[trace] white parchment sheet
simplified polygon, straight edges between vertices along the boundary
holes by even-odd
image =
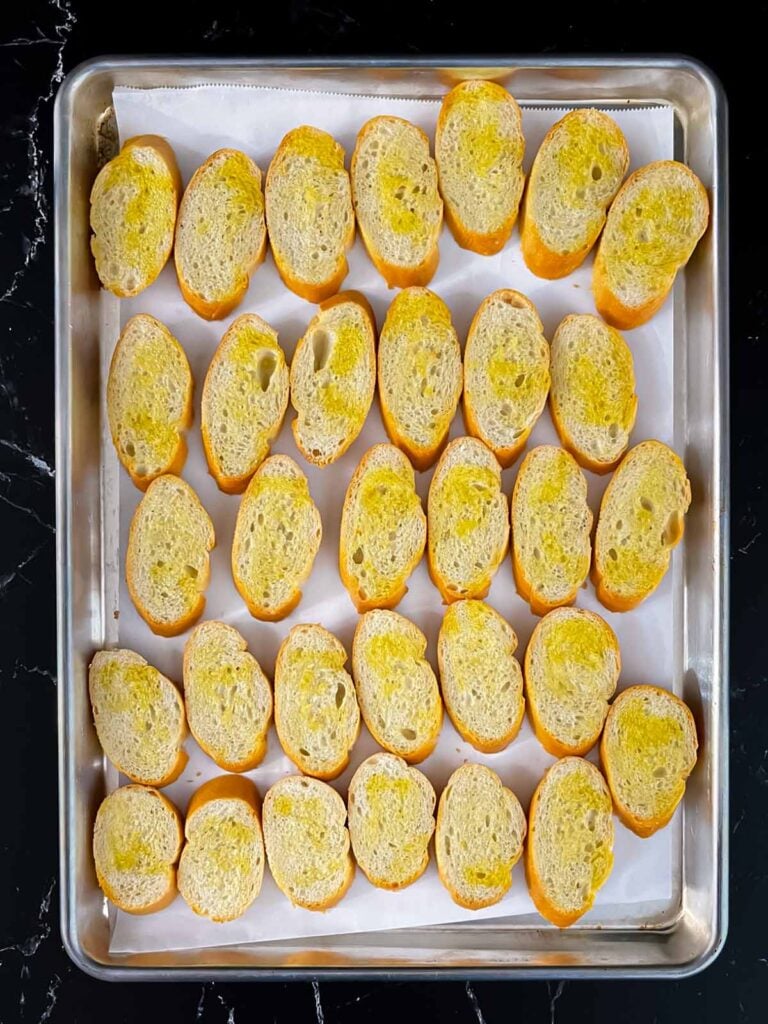
[[[287,619],[272,625],[251,619],[231,580],[229,557],[239,497],[223,495],[208,474],[199,433],[199,399],[207,366],[223,333],[236,315],[253,310],[276,328],[288,359],[316,308],[285,289],[270,256],[253,277],[246,298],[228,320],[207,324],[181,299],[172,262],[149,290],[119,306],[122,324],[133,314],[148,311],[166,324],[187,351],[196,384],[195,424],[189,433],[189,457],[182,475],[196,490],[214,522],[217,539],[204,617],[224,620],[238,628],[270,677],[279,643],[297,622],[321,622],[349,647],[358,616],[338,576],[337,559],[340,510],[350,477],[367,447],[386,438],[376,403],[358,440],[338,463],[321,471],[308,465],[295,448],[290,428],[292,407],[272,451],[289,453],[303,468],[323,520],[323,543],[300,604]],[[185,184],[208,155],[222,146],[239,147],[255,158],[264,173],[284,133],[305,122],[330,131],[351,155],[357,131],[368,118],[385,112],[411,119],[433,138],[438,102],[240,87],[201,86],[186,89],[116,90],[114,99],[121,139],[150,132],[166,136],[176,151]],[[515,868],[512,889],[499,905],[474,913],[457,907],[439,882],[433,859],[424,877],[399,894],[375,889],[360,872],[339,906],[320,914],[292,907],[266,871],[260,896],[240,920],[220,926],[195,915],[179,896],[169,908],[148,918],[116,913],[110,951],[145,951],[361,932],[500,917],[540,922],[527,893],[522,864]],[[498,287],[522,290],[537,305],[549,339],[566,313],[595,312],[590,288],[591,261],[564,280],[552,282],[532,277],[522,262],[517,231],[501,254],[488,258],[459,249],[446,227],[440,238],[440,266],[430,286],[449,304],[462,345],[472,316],[483,298]],[[584,923],[639,922],[666,909],[674,897],[680,858],[679,818],[670,827],[643,841],[616,823],[615,868]],[[628,615],[610,615],[596,601],[590,584],[580,594],[577,605],[598,611],[608,620],[620,639],[623,664],[620,687],[646,682],[672,687],[677,676],[674,603],[681,552],[672,560],[676,566],[649,601]],[[673,305],[669,301],[650,324],[626,334],[634,355],[639,405],[633,443],[648,437],[673,442]],[[446,717],[436,751],[421,765],[439,793],[451,772],[467,759],[490,765],[527,806],[535,786],[552,759],[533,736],[527,719],[514,743],[500,754],[482,755],[461,740]],[[673,113],[669,108],[619,110],[613,114],[627,136],[634,167],[673,155]],[[184,637],[156,638],[132,607],[123,579],[119,596],[119,644],[136,650],[180,684]],[[416,622],[429,639],[429,656],[435,665],[435,644],[443,609],[423,561],[411,578],[410,589],[397,610]],[[520,659],[536,621],[515,591],[510,558],[505,560],[494,580],[487,600],[510,621],[519,636]],[[392,296],[358,241],[350,255],[350,272],[342,287],[359,289],[371,300],[380,327]],[[189,738],[190,761],[183,776],[165,791],[183,812],[195,787],[221,771]],[[277,778],[296,770],[282,752],[273,729],[265,762],[250,774],[262,795]],[[524,109],[527,170],[543,137],[563,111],[552,109]],[[128,526],[141,495],[121,469],[119,519],[121,576]],[[354,768],[377,748],[364,727],[348,770],[333,784],[344,797]],[[529,446],[558,442],[547,410],[534,430]],[[596,513],[606,480],[588,473],[591,508]],[[417,476],[419,492],[425,500],[432,470]],[[517,468],[504,472],[504,490],[510,495]],[[464,433],[460,414],[451,429],[451,437]],[[105,338],[105,366],[115,342]]]

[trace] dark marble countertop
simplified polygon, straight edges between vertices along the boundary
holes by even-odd
[[[203,1021],[239,1024],[252,1020],[329,1023],[405,1017],[473,1022],[580,1021],[670,1022],[685,1019],[725,1022],[765,1020],[768,997],[768,943],[764,923],[768,897],[768,659],[763,622],[768,594],[768,503],[766,483],[768,372],[768,298],[764,206],[768,151],[757,118],[764,114],[757,74],[765,60],[756,4],[737,53],[730,57],[719,36],[726,26],[692,14],[678,30],[667,16],[670,5],[606,1],[597,9],[543,7],[486,16],[482,5],[424,0],[356,4],[351,0],[286,0],[269,10],[229,3],[189,4],[173,18],[156,2],[107,7],[75,0],[30,0],[6,4],[0,20],[0,618],[0,743],[5,769],[0,832],[0,1022]],[[731,841],[730,933],[720,959],[701,975],[679,983],[615,982],[428,984],[111,985],[88,978],[69,962],[59,937],[56,733],[52,169],[52,105],[64,74],[85,59],[103,53],[297,54],[627,52],[686,52],[708,63],[723,80],[730,101],[732,200],[732,420]]]

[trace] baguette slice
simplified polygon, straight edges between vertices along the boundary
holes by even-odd
[[[468,432],[479,438],[493,451],[503,468],[507,468],[517,459],[545,406],[550,384],[549,368],[550,352],[537,311],[528,298],[516,291],[507,289],[494,292],[483,300],[472,321],[465,346],[463,409]]]
[[[514,630],[495,610],[482,601],[465,600],[454,603],[446,611],[440,629],[437,648],[442,694],[450,718],[461,737],[482,752],[493,753],[504,749],[516,736],[522,723],[525,706],[521,668],[514,655],[518,641]]]
[[[183,433],[192,423],[193,380],[186,354],[177,340],[163,324],[148,314],[140,314],[129,319],[120,335],[111,360],[107,386],[107,406],[111,435],[118,456],[136,486],[144,491],[156,477],[167,473],[180,474],[186,460],[187,444]]]
[[[368,302],[360,293],[351,291],[339,294],[323,303],[297,345],[290,371],[291,401],[298,415],[291,425],[297,447],[308,461],[319,466],[326,466],[338,460],[359,436],[373,401],[376,379],[376,327],[373,312]]]
[[[575,757],[567,757],[554,763],[545,774],[534,793],[529,811],[529,833],[525,859],[526,873],[530,895],[539,913],[554,925],[562,928],[571,925],[592,907],[595,896],[612,871],[614,832],[611,797],[601,772],[588,761]]]
[[[358,224],[368,254],[389,287],[425,286],[435,274],[439,259],[438,241],[442,222],[443,205],[438,190],[437,168],[430,152],[429,139],[421,130],[406,120],[390,116],[378,116],[368,121],[359,132],[351,163],[352,196]]]
[[[554,608],[572,603],[589,573],[591,558],[590,536],[593,518],[587,503],[587,481],[572,456],[557,446],[545,445],[533,449],[522,462],[514,485],[511,508],[514,574],[518,592],[529,603],[534,614],[542,615]]]
[[[142,135],[127,140],[118,155],[106,164],[97,175],[90,197],[91,248],[101,284],[120,298],[136,295],[155,281],[167,262],[172,250],[178,205],[182,190],[182,182],[173,150],[165,139],[155,135]]]
[[[209,621],[196,626],[185,643],[183,664],[184,698],[190,730],[200,746],[220,767],[229,772],[250,771],[261,762],[266,752],[268,728],[272,717],[273,703],[270,685],[257,661],[247,650],[246,641],[236,629],[221,622]]]
[[[134,782],[152,786],[166,786],[178,778],[189,760],[183,746],[187,733],[183,701],[177,687],[140,655],[130,650],[97,651],[89,667],[89,692],[97,735],[104,752],[117,769]]]
[[[632,353],[620,334],[594,315],[567,315],[557,328],[551,344],[551,378],[550,405],[553,422],[563,445],[585,469],[602,474],[614,469],[627,449],[637,410],[637,401]]]
[[[691,489],[683,463],[673,451],[659,441],[649,440],[639,444],[629,451],[614,474],[603,496],[597,525],[592,576],[598,598],[608,610],[619,612],[633,609],[656,589],[669,567],[670,553],[683,536],[685,515],[691,502]]]
[[[278,271],[286,286],[308,301],[320,303],[337,292],[348,272],[346,253],[354,241],[355,223],[349,176],[344,166],[345,150],[326,132],[310,126],[301,126],[289,132],[282,140],[268,170],[266,184],[267,221],[272,251]]]
[[[430,781],[418,769],[409,767],[403,759],[388,753],[378,753],[370,757],[359,766],[350,782],[348,796],[349,829],[352,847],[356,861],[372,884],[388,890],[397,890],[408,886],[423,874],[429,862],[428,846],[435,828],[434,815],[436,796]]]
[[[217,922],[232,921],[242,916],[260,893],[263,878],[265,855],[259,811],[259,797],[253,782],[242,776],[224,775],[212,779],[200,786],[193,795],[188,806],[185,825],[186,842],[180,858],[178,870],[178,889],[184,900],[195,913]]]
[[[694,719],[686,704],[670,692],[651,685],[637,685],[624,690],[616,699],[609,711],[600,745],[601,760],[617,812],[622,822],[638,836],[648,837],[670,821],[685,792],[686,782],[696,763],[698,742]]]
[[[501,488],[501,468],[493,454],[481,441],[466,437],[455,439],[447,446],[434,472],[428,495],[428,562],[430,575],[446,604],[464,598],[483,598],[487,593],[493,577],[507,553],[509,537],[508,501]]]
[[[438,809],[435,847],[439,876],[455,903],[469,909],[480,909],[500,902],[512,885],[512,868],[520,858],[527,829],[525,815],[515,794],[503,785],[497,774],[482,764],[465,763],[452,774],[440,798]]]
[[[425,288],[413,287],[400,292],[390,305],[380,337],[378,357],[378,379],[382,416],[389,438],[404,451],[417,469],[424,470],[435,462],[446,442],[462,389],[461,350],[448,307],[437,295]]]
[[[181,815],[173,803],[157,790],[138,785],[127,785],[114,791],[103,800],[97,812],[93,833],[93,853],[98,884],[108,899],[123,911],[139,915],[156,912],[171,904],[176,896],[176,865],[181,851],[183,836]]]
[[[220,149],[214,153],[196,170],[185,191],[179,208],[174,251],[175,266],[182,295],[194,311],[207,320],[221,320],[240,304],[247,291],[251,274],[263,261],[267,242],[261,170],[244,152],[233,149]]]
[[[583,262],[600,234],[606,219],[606,213],[620,186],[629,165],[629,151],[625,137],[613,119],[596,108],[570,111],[549,130],[535,158],[530,174],[522,218],[521,241],[523,258],[529,269],[539,277],[554,279],[568,275]]]
[[[155,633],[162,636],[175,636],[189,628],[201,615],[205,606],[204,592],[210,579],[210,552],[215,544],[214,528],[210,518],[192,488],[180,478],[169,474],[159,477],[151,483],[136,509],[130,527],[126,556],[126,577],[129,593],[139,613]]]
[[[353,673],[361,712],[366,725],[377,743],[386,750],[398,755],[411,764],[424,760],[435,748],[442,723],[443,709],[438,685],[433,669],[425,657],[427,638],[412,622],[393,611],[373,609],[361,617],[355,630],[352,652]]]
[[[415,474],[406,456],[394,445],[378,444],[369,449],[362,458],[351,479],[342,509],[339,560],[340,575],[359,613],[376,608],[394,608],[407,592],[407,580],[422,558],[426,542],[426,519],[415,486]]]
[[[522,165],[525,147],[520,110],[515,100],[502,86],[489,81],[471,80],[456,85],[444,98],[437,123],[435,149],[441,193],[445,204],[446,220],[458,244],[462,247],[484,255],[491,255],[500,251],[509,239],[516,220],[525,180]]]
[[[275,724],[279,740],[287,756],[306,774],[322,779],[335,779],[349,764],[349,756],[360,732],[360,715],[354,683],[345,668],[347,653],[336,637],[319,625],[298,625],[291,630],[279,649],[275,669]]]
[[[316,911],[328,909],[337,903],[348,889],[354,877],[354,862],[350,853],[350,838],[346,825],[347,813],[342,797],[328,785],[316,779],[290,775],[279,780],[267,792],[263,806],[265,844],[270,870],[277,885],[294,905]]]
[[[709,221],[709,203],[706,190],[695,174],[683,164],[673,161],[659,161],[640,168],[628,178],[613,203],[597,252],[593,274],[593,291],[597,310],[608,323],[620,329],[631,329],[648,321],[663,304],[673,285],[676,274],[689,260]]]
[[[312,499],[306,477],[292,459],[285,455],[274,455],[265,460],[254,475],[241,501],[237,516],[232,549],[232,571],[235,584],[252,616],[265,621],[277,621],[288,615],[301,599],[301,587],[309,576],[322,538],[322,526],[319,512]]]
[[[621,667],[620,648],[614,632],[601,617],[589,611],[575,608],[558,608],[544,616],[533,631],[525,654],[525,688],[532,726],[539,741],[548,753],[556,757],[586,754],[599,739],[608,711],[608,703],[615,691]]]
[[[255,314],[242,314],[229,326],[216,350],[205,378],[201,408],[201,430],[209,471],[223,492],[233,494],[242,493],[256,470],[269,453],[271,443],[279,433],[288,403],[289,389],[289,372],[276,330]]]

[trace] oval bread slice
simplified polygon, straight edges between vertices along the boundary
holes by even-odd
[[[324,779],[334,779],[345,769],[360,730],[360,717],[356,691],[351,677],[345,668],[347,653],[338,639],[320,625],[299,625],[292,629],[279,649],[275,669],[275,723],[278,737],[285,753],[305,774]]]
[[[670,692],[651,685],[637,685],[624,690],[613,703],[608,714],[600,746],[601,760],[617,812],[623,823],[640,837],[648,837],[670,821],[685,792],[686,782],[696,763],[698,742],[694,719],[686,704]]]
[[[539,741],[548,753],[556,757],[586,754],[599,739],[608,710],[608,703],[615,691],[621,667],[619,644],[614,632],[601,617],[589,611],[575,608],[558,608],[544,616],[533,631],[525,654],[525,689],[532,726]]]
[[[181,293],[193,310],[208,321],[222,319],[240,304],[248,288],[250,276],[264,259],[267,241],[261,171],[254,161],[244,153],[235,149],[220,149],[211,155],[194,173],[184,193],[179,210],[175,238],[174,258]]]
[[[378,744],[412,764],[424,760],[435,748],[442,723],[442,702],[434,671],[425,657],[427,641],[423,633],[411,622],[393,610],[371,610],[361,617],[355,630],[352,652],[353,673],[361,712],[366,725]]]
[[[259,894],[263,878],[265,855],[259,812],[259,798],[254,784],[247,778],[236,776],[219,776],[203,784],[193,795],[188,806],[185,824],[186,842],[178,865],[178,889],[184,900],[196,914],[207,917],[216,922],[227,922],[242,916]]]
[[[201,429],[208,466],[220,489],[227,493],[242,493],[253,474],[269,453],[270,445],[280,430],[288,403],[289,373],[276,331],[255,314],[243,314],[234,321],[225,333],[214,355],[205,378],[201,408]]]
[[[346,252],[354,241],[355,223],[349,176],[344,165],[345,151],[328,133],[310,126],[301,126],[287,133],[281,142],[268,170],[266,184],[267,221],[272,251],[278,271],[286,286],[308,301],[320,303],[337,292],[348,272]]]
[[[549,367],[550,352],[537,311],[529,299],[520,293],[509,289],[494,292],[483,300],[472,321],[465,346],[463,409],[468,432],[479,438],[493,451],[503,468],[510,466],[522,451],[535,424],[544,409],[550,385]]]
[[[434,472],[428,495],[428,560],[430,575],[446,604],[464,598],[481,598],[486,595],[494,575],[507,553],[509,536],[508,501],[501,488],[501,468],[493,454],[481,441],[467,437],[455,439],[447,446]]]
[[[709,203],[706,190],[695,174],[683,164],[673,161],[661,161],[643,166],[629,177],[613,202],[597,252],[593,274],[593,291],[597,310],[608,323],[620,329],[631,329],[648,321],[663,304],[672,287],[676,274],[688,261],[708,225]]]
[[[256,659],[248,652],[246,641],[236,629],[222,622],[209,621],[196,626],[185,643],[183,665],[184,699],[190,731],[203,750],[223,769],[230,772],[250,771],[261,762],[266,752],[268,728],[272,717],[273,702],[270,685]]]
[[[529,831],[525,858],[526,874],[531,897],[539,913],[554,925],[562,928],[571,925],[592,907],[596,895],[609,876],[613,866],[614,830],[611,797],[606,783],[600,771],[588,761],[575,757],[568,757],[554,763],[541,780],[532,798],[528,821]]]
[[[446,611],[440,629],[437,647],[442,694],[450,718],[462,738],[484,753],[494,753],[507,747],[519,731],[524,716],[523,680],[521,668],[514,655],[518,641],[514,630],[495,610],[482,601],[464,600],[452,604]]]
[[[434,815],[436,796],[430,781],[418,769],[409,767],[403,759],[388,753],[378,753],[364,761],[358,768],[349,784],[348,801],[349,829],[352,847],[356,861],[373,885],[390,890],[397,890],[408,886],[423,874],[429,862],[428,846],[435,828]]]
[[[551,378],[550,405],[553,422],[563,445],[585,469],[601,474],[614,469],[627,449],[637,410],[637,401],[632,353],[620,334],[595,315],[567,315],[557,328],[551,344]]]
[[[97,175],[90,196],[91,248],[101,284],[120,298],[136,295],[155,281],[167,262],[172,250],[178,205],[182,189],[181,179],[173,150],[165,139],[154,135],[143,135],[127,140],[118,155],[108,162]]]
[[[341,517],[339,564],[341,578],[359,613],[375,608],[394,608],[407,592],[406,582],[421,559],[426,543],[426,519],[415,486],[415,474],[406,456],[394,445],[378,444],[366,451],[353,475],[346,494]]]
[[[378,378],[382,417],[390,440],[404,450],[417,469],[424,470],[434,463],[446,441],[462,390],[461,351],[448,306],[436,295],[424,287],[401,290],[390,305],[380,337],[378,356]]]
[[[361,293],[349,291],[339,294],[323,303],[296,347],[290,370],[291,401],[298,415],[291,424],[296,444],[307,461],[319,466],[328,466],[344,454],[360,434],[373,401],[376,378],[376,329],[373,311]]]
[[[189,759],[182,747],[187,734],[183,701],[177,687],[140,655],[130,650],[97,651],[89,667],[89,692],[98,739],[106,755],[119,771],[135,782],[151,786],[165,786],[179,777]]]
[[[277,781],[266,794],[263,810],[264,836],[269,867],[276,884],[294,905],[317,911],[328,909],[341,899],[354,878],[354,862],[350,853],[350,837],[346,827],[347,813],[343,800],[335,790],[318,779],[290,776]]]
[[[600,110],[591,108],[570,111],[549,130],[537,153],[530,174],[522,217],[521,238],[522,254],[528,268],[537,276],[550,279],[560,278],[572,272],[583,262],[600,234],[606,219],[606,213],[620,186],[629,165],[629,151],[625,137],[614,120]]]
[[[145,491],[152,479],[166,473],[180,474],[186,460],[187,444],[183,433],[192,423],[193,380],[186,354],[177,340],[163,324],[150,315],[140,314],[129,319],[120,335],[111,360],[107,385],[107,406],[111,435],[118,456],[136,486]]]
[[[390,116],[378,116],[368,121],[359,132],[351,163],[352,196],[358,224],[365,246],[372,261],[390,287],[422,286],[428,284],[435,272],[439,258],[438,242],[442,219],[443,205],[438,190],[437,169],[430,152],[429,139],[421,130],[406,120]]]
[[[516,220],[524,183],[522,164],[525,146],[520,109],[511,95],[502,86],[489,81],[473,80],[459,83],[444,97],[437,123],[435,149],[441,193],[445,204],[446,220],[458,244],[464,248],[486,255],[497,253],[503,248],[509,238]]]
[[[128,785],[115,790],[103,800],[97,812],[93,832],[93,853],[98,884],[108,899],[123,911],[134,914],[146,914],[161,910],[172,903],[176,895],[176,865],[181,851],[183,836],[181,815],[175,806],[158,790],[138,785]]]
[[[159,477],[151,483],[136,509],[130,527],[126,556],[126,579],[129,592],[137,610],[156,635],[175,636],[189,628],[201,615],[205,606],[204,593],[210,578],[210,552],[216,543],[212,522],[193,489],[181,478],[169,474]]]
[[[588,575],[591,561],[591,547],[590,536],[593,518],[587,503],[587,482],[573,457],[560,447],[545,445],[533,449],[523,461],[514,485],[511,507],[514,573],[518,593],[530,603],[533,614],[542,615],[556,607],[572,603]]]
[[[265,621],[277,621],[289,614],[301,599],[301,586],[308,579],[321,541],[322,529],[320,514],[311,497],[306,477],[290,457],[283,455],[274,455],[265,460],[254,475],[241,501],[236,520],[232,551],[232,571],[235,584],[252,616]]]
[[[466,763],[453,773],[441,795],[438,808],[435,847],[439,876],[455,902],[468,909],[478,909],[499,903],[512,885],[512,870],[522,854],[526,830],[525,815],[515,794],[504,786],[496,773],[483,765]]]
[[[603,496],[597,525],[592,576],[598,598],[608,610],[619,612],[633,609],[656,589],[669,567],[670,553],[683,536],[685,515],[691,502],[691,490],[683,463],[675,453],[660,441],[643,441],[629,451],[614,474]]]

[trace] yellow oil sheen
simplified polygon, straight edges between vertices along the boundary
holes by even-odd
[[[439,488],[437,497],[441,514],[444,518],[448,532],[461,537],[468,536],[487,523],[491,507],[497,499],[500,485],[498,479],[490,468],[473,465],[455,465],[448,470]]]
[[[568,806],[563,812],[567,817],[567,827],[558,841],[558,855],[563,863],[580,863],[587,858],[590,865],[590,890],[593,895],[608,877],[613,863],[613,855],[609,844],[604,841],[598,848],[595,844],[595,837],[601,830],[596,823],[593,831],[587,825],[588,812],[592,812],[604,821],[610,819],[612,812],[612,803],[609,796],[586,778],[582,771],[571,771],[555,782],[557,796]],[[586,849],[587,845],[592,846],[591,851]]]

